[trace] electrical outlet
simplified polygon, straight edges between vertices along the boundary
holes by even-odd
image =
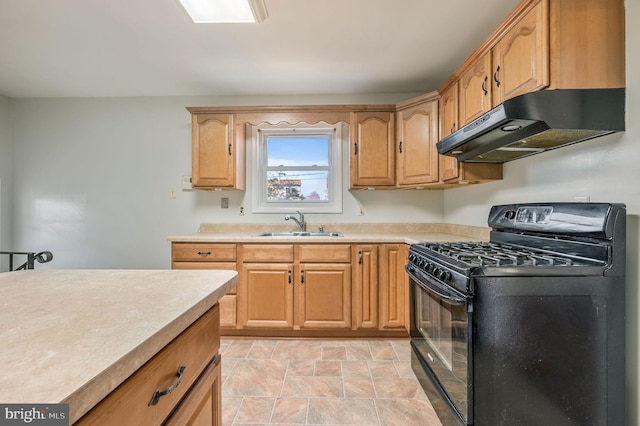
[[[229,207],[229,198],[227,197],[222,197],[221,200],[221,208],[224,209],[228,209]]]
[[[171,198],[176,198],[176,189],[174,187],[170,187],[168,191],[168,197]]]
[[[192,183],[192,176],[188,175],[184,175],[186,176],[182,176],[182,190],[185,191],[189,190],[193,190]]]
[[[239,210],[239,214],[240,216],[244,216],[245,215],[245,211],[243,206],[240,206]]]
[[[364,216],[364,207],[361,205],[359,205],[358,208],[358,215],[360,216]]]

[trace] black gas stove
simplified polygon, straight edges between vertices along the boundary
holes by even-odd
[[[624,284],[626,233],[626,210],[623,204],[597,203],[540,203],[493,206],[487,222],[491,228],[490,241],[429,242],[411,245],[406,268],[411,284],[411,332],[414,369],[444,425],[532,425],[623,424],[624,417]]]

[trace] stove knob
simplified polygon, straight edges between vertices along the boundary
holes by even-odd
[[[439,276],[440,279],[445,282],[449,282],[451,279],[451,273],[447,271],[441,271],[440,275]]]
[[[432,271],[432,275],[436,277],[439,277],[441,272],[440,268],[436,267],[434,267]]]
[[[428,263],[425,259],[421,259],[423,260],[420,260],[419,265],[422,269],[426,269],[428,265]]]

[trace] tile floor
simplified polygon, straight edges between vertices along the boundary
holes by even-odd
[[[223,384],[222,391],[223,425],[355,425],[442,426],[414,375],[410,365],[410,349],[408,340],[314,340],[294,339],[268,340],[222,339],[221,343]]]

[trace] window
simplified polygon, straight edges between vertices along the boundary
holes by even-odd
[[[333,127],[323,124],[319,125],[274,126],[265,125],[254,128],[255,153],[256,165],[254,172],[253,211],[258,212],[288,213],[294,210],[299,210],[306,213],[338,213],[342,212],[341,149],[341,126]]]

